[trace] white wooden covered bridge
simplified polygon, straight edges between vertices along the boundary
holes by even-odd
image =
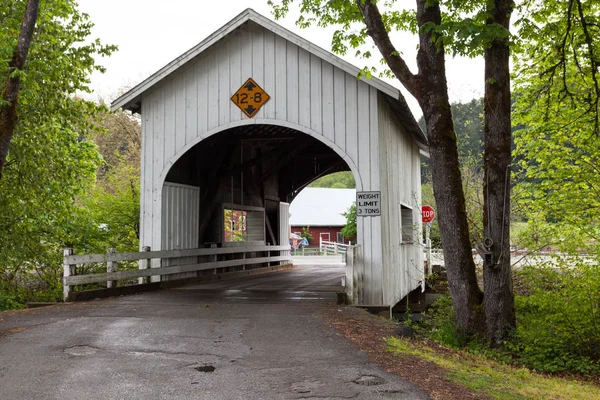
[[[113,102],[112,110],[122,108],[142,115],[141,215],[141,246],[149,246],[154,250],[267,246],[287,245],[289,232],[288,207],[298,193],[313,180],[332,172],[350,170],[355,177],[357,193],[372,192],[359,208],[366,214],[358,216],[358,260],[354,260],[353,279],[348,284],[354,287],[354,303],[393,306],[423,279],[420,227],[420,151],[426,148],[426,139],[397,89],[377,79],[356,79],[360,70],[249,9]]]

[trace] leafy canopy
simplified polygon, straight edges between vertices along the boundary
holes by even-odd
[[[18,112],[19,117],[8,157],[5,173],[0,186],[0,266],[4,275],[15,278],[23,269],[60,268],[61,248],[74,242],[73,231],[75,199],[94,183],[95,173],[101,159],[91,138],[98,116],[106,111],[104,107],[77,97],[78,91],[88,91],[89,75],[93,70],[103,70],[95,61],[94,56],[108,56],[115,50],[115,46],[104,46],[98,40],[88,41],[92,25],[87,15],[79,13],[73,0],[43,0],[40,5],[39,15],[27,61],[23,72]],[[10,57],[15,47],[25,6],[25,0],[9,0],[0,3],[0,76],[7,76]]]

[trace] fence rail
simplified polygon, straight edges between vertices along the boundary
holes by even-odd
[[[291,262],[290,246],[245,246],[241,247],[152,251],[147,247],[141,252],[116,253],[114,249],[108,249],[107,254],[75,255],[73,249],[65,249],[63,263],[63,300],[68,301],[74,286],[95,283],[106,282],[107,290],[116,286],[116,281],[139,278],[139,283],[146,283],[149,277],[156,276],[160,277],[174,274],[210,270],[215,270],[230,267],[264,264],[269,264],[273,262]],[[162,266],[163,261],[195,256],[216,256],[211,261],[195,262],[171,266]],[[77,275],[77,267],[91,263],[106,263],[107,273],[98,273]],[[117,271],[117,264],[121,261],[140,261],[139,269]],[[241,258],[217,261],[217,255],[241,255]],[[153,263],[152,259],[157,260],[160,267],[150,268]],[[277,255],[271,255],[272,252],[282,252]],[[253,253],[266,253],[258,256]]]
[[[321,239],[320,242],[320,249],[323,255],[334,254],[332,255],[345,254],[351,245],[340,243],[335,242],[325,241]]]

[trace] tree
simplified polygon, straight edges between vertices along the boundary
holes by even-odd
[[[25,287],[24,281],[32,279],[46,283],[44,295],[50,297],[60,293],[61,248],[82,242],[86,238],[79,235],[81,223],[85,222],[87,215],[78,211],[77,198],[94,185],[96,170],[102,161],[92,140],[92,134],[97,128],[98,116],[107,111],[105,107],[76,97],[77,91],[86,91],[90,72],[103,69],[93,60],[96,55],[109,55],[115,48],[111,46],[104,46],[98,41],[88,41],[92,25],[85,14],[79,13],[73,0],[46,0],[41,4],[26,63],[20,74],[21,82],[19,97],[19,118],[15,126],[0,188],[0,268],[4,283]],[[3,28],[0,32],[0,76],[8,76],[12,68],[8,61],[14,45],[13,33],[18,31],[24,8],[24,1],[12,0],[0,3],[0,13]]]
[[[507,38],[507,29],[495,22],[485,24],[486,18],[490,13],[485,2],[453,2],[445,4],[444,15],[440,1],[416,0],[416,10],[395,11],[391,7],[393,1],[384,3],[367,0],[358,0],[354,2],[324,2],[320,0],[301,0],[300,26],[309,26],[314,23],[321,25],[338,25],[342,27],[334,35],[332,47],[335,51],[344,53],[349,47],[357,47],[364,44],[367,37],[371,38],[381,54],[392,75],[416,98],[422,110],[427,127],[431,159],[432,181],[438,210],[440,230],[444,249],[444,257],[448,272],[450,293],[455,307],[455,321],[459,334],[464,337],[475,333],[480,326],[482,293],[478,286],[471,250],[456,138],[448,95],[445,68],[445,55],[448,45],[456,52],[469,55],[479,54],[495,40]],[[419,47],[417,57],[418,73],[413,73],[389,37],[389,31],[395,29],[409,30],[419,35]],[[291,0],[283,0],[280,5],[274,6],[275,17],[282,17],[288,11]],[[378,5],[387,7],[382,14]],[[372,54],[368,51],[363,53],[367,58]],[[368,77],[372,70],[365,70]],[[358,23],[361,28],[353,29]]]
[[[354,201],[347,211],[341,214],[346,218],[346,223],[341,231],[342,236],[347,239],[353,238],[357,236],[357,227],[356,204]]]
[[[8,76],[2,91],[2,97],[0,100],[0,180],[2,177],[11,139],[13,135],[17,118],[17,112],[18,98],[21,81],[21,77],[33,35],[35,24],[38,14],[39,0],[28,0],[26,6],[21,25],[19,36],[10,62],[8,66]]]
[[[486,26],[500,28],[500,34],[493,38],[484,51],[485,66],[484,125],[485,137],[484,141],[483,218],[483,245],[479,247],[483,260],[484,292],[484,305],[486,320],[487,338],[493,347],[502,347],[511,329],[515,327],[515,317],[510,250],[510,175],[512,134],[511,127],[510,51],[509,38],[510,19],[514,5],[513,0],[495,0],[488,3]]]
[[[586,251],[600,256],[600,230],[598,226],[600,219],[600,168],[600,83],[600,4],[590,1],[568,0],[545,3],[541,8],[539,2],[531,0],[522,4],[532,10],[530,18],[517,21],[524,35],[518,47],[525,56],[517,68],[515,88],[519,94],[515,106],[516,121],[522,125],[515,133],[516,155],[522,157],[516,172],[520,179],[515,191],[522,214],[528,218],[527,243],[532,249],[550,246],[571,252]]]
[[[353,174],[349,171],[344,171],[342,172],[338,172],[327,175],[320,178],[311,183],[308,187],[333,188],[354,188],[356,187]]]

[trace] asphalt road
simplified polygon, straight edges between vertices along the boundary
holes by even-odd
[[[343,274],[343,266],[300,266],[293,270],[137,295],[13,312],[0,313],[0,399],[350,399],[424,399],[428,397],[412,385],[368,362],[367,358],[325,323],[322,317],[322,307],[335,307],[335,290]]]

